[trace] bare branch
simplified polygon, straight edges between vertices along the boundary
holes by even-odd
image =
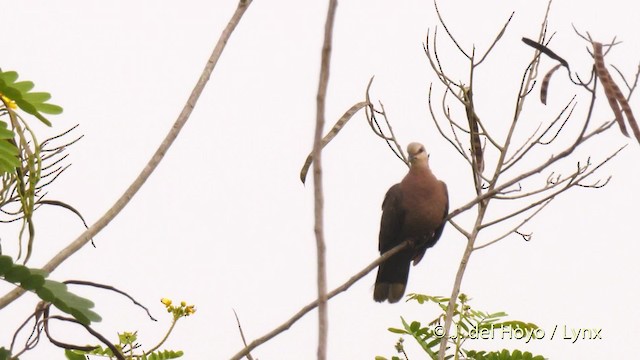
[[[464,236],[467,238],[469,238],[470,234],[459,225],[451,219],[448,219],[449,223],[459,232]]]
[[[455,44],[459,51],[463,54],[470,60],[471,60],[471,56],[466,53],[458,43],[454,36],[452,35],[442,17],[439,11],[436,0],[434,0],[434,6],[440,23],[441,23],[449,37],[451,41]]]
[[[371,128],[375,134],[384,140],[395,155],[408,166],[409,165],[408,160],[404,153],[404,152],[395,135],[392,127],[389,121],[383,103],[379,102],[381,110],[376,110],[370,100],[369,91],[373,80],[373,76],[370,80],[366,90],[366,102],[368,105],[365,109],[367,120]],[[385,121],[386,126],[390,134],[389,136],[384,135],[384,133],[375,115],[376,114],[381,114]]]
[[[314,229],[316,240],[317,264],[318,314],[318,341],[317,356],[318,360],[325,360],[327,356],[328,324],[328,306],[326,274],[326,248],[324,236],[324,203],[322,169],[322,137],[325,120],[326,97],[329,79],[334,21],[337,7],[337,0],[329,0],[328,9],[324,32],[324,39],[321,56],[320,76],[316,100],[317,106],[313,147],[314,203],[315,224]]]
[[[154,321],[158,321],[151,314],[148,308],[140,303],[127,293],[112,286],[93,282],[80,280],[67,280],[62,283],[73,285],[82,285],[94,287],[112,291],[124,296],[133,302],[137,306],[143,309],[147,314],[150,319]]]
[[[306,314],[318,306],[319,299],[317,299],[300,309],[299,311],[286,321],[268,333],[261,337],[254,340],[242,350],[233,356],[230,360],[239,360],[249,352],[281,333],[288,329],[296,322]],[[362,278],[389,258],[403,250],[410,244],[407,240],[383,254],[359,272],[354,275],[345,282],[327,294],[327,300],[332,298],[340,293],[345,291]]]
[[[516,12],[512,12],[508,19],[505,23],[502,28],[498,34],[494,39],[492,43],[478,62],[473,65],[475,68],[475,66],[479,66],[487,57],[497,43],[502,37],[503,36],[515,13]]]
[[[536,210],[535,212],[523,220],[516,226],[512,229],[508,231],[504,234],[491,241],[487,243],[473,248],[473,252],[474,251],[487,247],[501,240],[514,233],[518,234],[522,236],[528,241],[527,236],[530,240],[531,235],[530,234],[526,236],[520,233],[518,229],[524,225],[546,207],[554,198],[550,198],[540,206]],[[541,204],[536,204],[539,205]]]
[[[533,137],[540,127],[528,138],[518,150],[516,150],[512,156],[504,162],[504,167],[500,170],[504,173],[517,163],[534,147],[539,144],[550,144],[560,133],[571,116],[577,104],[575,102],[575,95],[560,112],[549,124],[546,128],[535,140],[530,142],[531,138]],[[569,108],[571,105],[571,108],[564,121],[551,139],[547,142],[543,142],[542,139],[557,123]]]
[[[67,344],[62,343],[52,338],[49,332],[48,325],[49,321],[53,319],[69,322],[75,323],[79,325],[84,327],[87,331],[110,349],[115,357],[119,360],[125,360],[125,358],[122,354],[108,339],[88,325],[82,323],[74,319],[55,315],[49,316],[43,319],[45,326],[45,332],[51,342],[60,347],[69,349],[71,348],[76,349],[80,349],[86,351],[91,351],[96,347],[86,347],[78,346]]]
[[[428,106],[432,119],[438,130],[442,136],[444,138],[454,147],[463,158],[470,162],[463,149],[462,145],[459,141],[452,127],[452,130],[454,134],[455,142],[448,136],[444,133],[438,122],[433,109],[432,102],[432,84],[429,88],[428,99]],[[451,124],[453,122],[448,122]]]
[[[237,314],[235,310],[233,310],[234,315],[236,319],[238,327],[244,346],[247,347],[247,343],[244,335],[240,321]],[[247,360],[253,360],[253,358],[250,353],[251,352],[247,352],[246,356],[247,358]]]

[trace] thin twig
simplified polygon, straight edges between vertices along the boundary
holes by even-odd
[[[79,325],[84,327],[88,332],[99,340],[109,348],[112,352],[115,357],[119,360],[125,360],[125,359],[121,352],[105,337],[101,334],[96,331],[88,325],[82,323],[74,319],[55,315],[52,316],[47,316],[42,320],[45,324],[45,331],[51,342],[56,343],[56,341],[50,335],[48,329],[48,324],[49,320],[53,319],[75,323]],[[55,344],[59,346],[61,344]]]
[[[244,335],[240,321],[236,312],[235,309],[232,309],[236,320],[241,337],[242,340],[245,347],[247,347],[247,344],[246,339]],[[247,359],[248,360],[253,360],[253,358],[249,351],[246,355]]]
[[[513,233],[517,233],[519,228],[523,226],[545,208],[553,199],[554,198],[548,199],[542,204],[536,211],[526,218],[524,219],[516,226],[511,230],[493,240],[481,245],[474,247],[473,250],[474,251],[487,247],[505,238]]]
[[[434,0],[434,5],[439,21],[443,26],[446,32],[449,36],[449,37],[456,46],[460,52],[466,56],[467,58],[471,60],[471,56],[466,53],[458,43],[454,36],[452,35],[442,17],[438,8],[436,0]]]
[[[478,62],[473,65],[475,67],[481,64],[487,57],[504,34],[513,17],[515,14],[515,12],[512,12],[508,19],[505,23],[500,31],[492,43]]]
[[[151,314],[147,307],[143,305],[137,301],[131,296],[125,292],[116,288],[112,286],[93,282],[80,280],[67,280],[62,283],[69,285],[82,285],[94,287],[103,289],[113,291],[128,298],[130,300],[136,305],[141,308],[144,309],[150,319],[154,321],[158,321]]]

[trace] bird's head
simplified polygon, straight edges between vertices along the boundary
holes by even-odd
[[[413,165],[417,163],[423,163],[428,165],[429,156],[426,152],[425,147],[421,144],[416,142],[412,142],[407,147],[407,151],[409,159],[410,164]]]

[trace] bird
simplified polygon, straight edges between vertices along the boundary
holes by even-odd
[[[407,145],[407,150],[410,168],[407,174],[400,183],[394,185],[387,191],[382,204],[382,212],[379,236],[379,250],[381,255],[405,241],[409,240],[411,245],[389,258],[379,266],[374,288],[373,298],[377,302],[397,303],[403,296],[406,289],[411,261],[415,265],[419,263],[428,248],[433,247],[442,234],[446,221],[449,206],[447,185],[442,181],[438,180],[429,167],[429,156],[422,144],[414,142]]]

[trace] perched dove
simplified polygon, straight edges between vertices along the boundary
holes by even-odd
[[[381,264],[378,270],[374,291],[374,301],[381,302],[387,300],[391,303],[397,302],[404,296],[411,262],[415,265],[421,260],[427,249],[433,246],[442,234],[448,212],[448,194],[446,184],[435,177],[429,167],[428,161],[429,157],[423,145],[415,142],[408,145],[407,150],[409,156],[410,170],[401,182],[392,186],[387,192],[382,205],[382,214],[379,238],[379,250],[382,254],[406,240],[411,240],[410,246]]]

